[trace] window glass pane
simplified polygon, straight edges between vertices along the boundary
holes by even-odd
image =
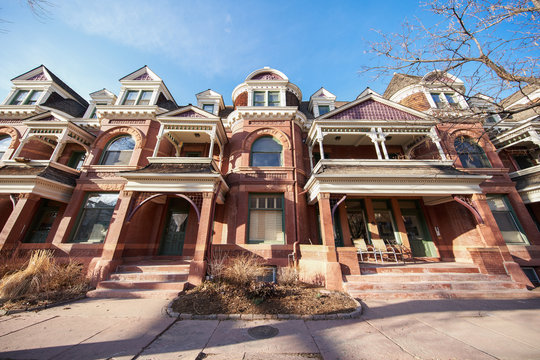
[[[449,104],[454,104],[457,102],[454,99],[454,98],[453,94],[446,93],[444,94],[446,99]]]
[[[459,157],[463,167],[468,168],[480,168],[491,167],[491,166],[482,148],[475,143],[473,139],[464,137],[459,137],[454,141],[454,146]]]
[[[272,91],[268,92],[268,106],[280,106],[280,93],[278,92],[277,92]]]
[[[150,100],[153,92],[151,91],[141,91],[141,94],[138,103],[138,105],[148,105],[150,104]]]
[[[95,193],[88,196],[84,206],[80,217],[78,226],[73,239],[73,242],[86,242],[99,243],[104,241],[118,197],[118,193]]]
[[[125,165],[129,164],[131,157],[135,144],[134,140],[129,136],[123,136],[110,143],[103,156],[102,160],[100,164],[103,165]]]
[[[274,138],[270,137],[262,137],[257,139],[252,146],[251,161],[251,166],[281,166],[281,153],[282,147]]]
[[[253,153],[252,156],[252,162],[251,166],[259,167],[260,166],[280,166],[281,164],[281,156],[280,154],[268,153]]]
[[[123,105],[134,105],[138,94],[138,91],[133,91],[131,90],[126,93],[124,100]]]
[[[0,151],[4,152],[8,149],[11,142],[11,137],[9,136],[0,136]]]
[[[442,107],[441,99],[440,98],[440,94],[438,93],[431,93],[431,96],[437,107],[438,108]]]
[[[487,202],[492,212],[501,233],[506,243],[527,243],[526,237],[521,230],[518,221],[505,200],[505,196],[497,195],[487,195]]]
[[[254,92],[254,100],[253,105],[256,106],[265,106],[265,92]]]
[[[319,115],[323,115],[329,112],[330,111],[330,107],[326,105],[322,105],[318,107],[319,111]]]
[[[282,194],[274,195],[254,195],[250,196],[249,236],[249,243],[284,244],[283,217],[282,198]]]
[[[263,152],[281,152],[282,148],[282,147],[276,140],[271,137],[262,137],[258,139],[257,139],[252,146],[252,151]]]
[[[13,99],[10,104],[13,105],[18,105],[22,104],[22,103],[28,94],[30,92],[27,90],[20,90]]]
[[[135,146],[135,143],[133,139],[129,136],[123,136],[121,137],[116,139],[112,142],[110,144],[108,148],[108,150],[133,150]]]
[[[38,99],[41,95],[41,91],[33,91],[31,95],[28,100],[27,100],[25,104],[30,105],[34,105],[36,104]]]
[[[214,111],[214,105],[212,104],[204,104],[203,106],[203,110],[204,110],[208,112],[213,113]]]

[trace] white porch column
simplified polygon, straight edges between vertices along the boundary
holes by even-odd
[[[540,136],[537,131],[533,130],[530,130],[528,131],[531,141],[532,142],[537,145],[540,146]]]
[[[308,146],[308,151],[310,163],[310,168],[312,172],[314,167],[313,160],[313,146]]]
[[[321,160],[323,160],[325,159],[324,154],[323,143],[323,137],[322,133],[319,128],[317,131],[317,140],[319,144],[320,152],[320,156]]]
[[[440,143],[440,139],[436,131],[435,127],[432,127],[430,131],[429,137],[430,137],[433,142],[436,146],[438,150],[440,156],[443,161],[447,160],[447,158],[444,152]]]
[[[385,144],[385,135],[382,131],[382,128],[378,128],[377,130],[379,134],[379,139],[380,145],[382,149],[384,157],[384,159],[389,159],[388,153]]]
[[[66,130],[63,130],[61,134],[57,138],[58,141],[56,146],[49,160],[52,161],[56,161],[61,152],[65,145],[66,135]]]
[[[221,172],[222,167],[223,157],[223,146],[220,146],[219,160],[219,164],[218,167]]]
[[[378,137],[377,133],[370,133],[368,135],[373,143],[374,144],[378,159],[381,160],[383,159],[381,153],[378,142]]]
[[[208,158],[212,158],[213,153],[213,149],[215,140],[216,131],[215,127],[213,127],[211,132],[209,132],[210,138],[210,146]]]
[[[159,132],[158,132],[156,144],[154,149],[152,157],[157,157],[160,145],[164,132],[164,125],[162,124],[161,123]]]

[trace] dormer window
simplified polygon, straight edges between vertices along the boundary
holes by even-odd
[[[208,112],[210,113],[214,113],[214,104],[203,104],[203,110]]]
[[[35,105],[41,94],[43,92],[39,91],[19,90],[13,99],[10,103],[10,105]]]
[[[253,106],[279,106],[281,105],[280,98],[280,92],[278,91],[255,91],[253,94]]]
[[[454,93],[431,93],[432,100],[433,100],[437,108],[443,108],[448,106],[453,107],[459,108],[459,104],[456,100],[455,95]]]
[[[318,108],[319,112],[319,116],[323,115],[329,112],[330,110],[330,106],[328,105],[319,105]]]
[[[124,98],[122,105],[149,105],[153,92],[154,91],[146,90],[128,90]]]

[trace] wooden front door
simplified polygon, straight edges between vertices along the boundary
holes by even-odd
[[[412,253],[414,257],[432,257],[436,256],[436,253],[433,242],[430,236],[426,225],[422,215],[417,209],[402,209],[402,215],[411,248]]]
[[[176,199],[172,199],[169,203],[169,207],[166,220],[159,253],[160,255],[175,256],[180,256],[182,255],[188,219],[189,208],[180,200]]]

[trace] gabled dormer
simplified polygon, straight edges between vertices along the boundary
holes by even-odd
[[[197,106],[201,109],[205,110],[205,111],[214,115],[218,115],[220,110],[226,109],[224,103],[222,96],[218,93],[210,89],[196,94],[197,100]]]
[[[327,90],[322,87],[310,97],[309,109],[313,114],[316,117],[323,115],[335,109],[335,104],[336,96]]]
[[[81,117],[88,107],[88,103],[79,95],[43,65],[41,65],[36,68],[16,77],[11,80],[13,84],[11,91],[0,107],[0,114],[9,117],[25,117],[35,115],[43,110],[52,109],[58,110],[72,117]]]
[[[121,87],[120,93],[116,101],[115,105],[132,106],[156,106],[169,110],[173,110],[178,107],[174,99],[162,79],[158,76],[146,65],[141,68],[126,76],[120,79]]]
[[[97,119],[96,109],[100,106],[107,106],[115,104],[117,100],[117,96],[115,94],[104,88],[94,92],[90,94],[91,99],[90,104],[83,118],[92,119]]]

